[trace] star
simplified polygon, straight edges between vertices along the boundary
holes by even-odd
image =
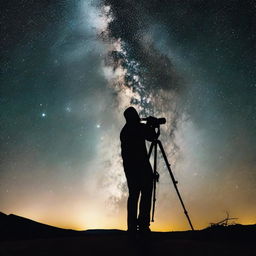
[[[71,107],[67,107],[65,108],[66,112],[69,112],[70,114],[71,110]]]

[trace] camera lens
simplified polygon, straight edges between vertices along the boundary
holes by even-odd
[[[166,118],[158,118],[158,123],[159,125],[167,123],[166,122]]]

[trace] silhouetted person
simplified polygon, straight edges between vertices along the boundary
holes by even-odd
[[[140,123],[140,118],[135,108],[129,107],[124,111],[124,115],[126,122],[120,134],[121,146],[121,152],[123,160],[123,164],[129,191],[129,195],[127,205],[127,220],[128,232],[134,234],[137,230],[137,225],[140,232],[150,232],[149,225],[150,227],[150,219],[151,201],[153,182],[153,171],[149,161],[145,140],[152,141],[157,138],[159,134],[155,132],[155,129],[145,124]],[[140,194],[141,194],[138,217],[137,218],[138,210],[138,202]]]

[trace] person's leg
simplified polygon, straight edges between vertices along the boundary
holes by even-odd
[[[139,226],[139,229],[142,231],[150,231],[149,227],[150,225],[150,218],[151,204],[152,196],[153,180],[151,174],[149,177],[145,176],[145,178],[143,180],[141,190],[141,196],[138,222]]]
[[[140,189],[136,180],[132,179],[127,179],[128,183],[129,195],[127,203],[127,219],[128,231],[132,232],[136,232],[137,228],[137,216],[138,200],[140,192]]]

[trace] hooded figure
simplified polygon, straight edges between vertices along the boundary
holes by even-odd
[[[150,232],[150,218],[151,202],[153,183],[153,171],[149,161],[145,140],[152,141],[158,138],[158,134],[154,131],[156,130],[146,124],[140,123],[140,118],[135,108],[129,107],[124,112],[124,116],[126,120],[126,123],[122,129],[120,134],[121,146],[121,153],[123,161],[124,171],[126,176],[129,194],[127,205],[127,220],[128,232],[135,234],[138,226],[140,232]],[[139,215],[138,212],[138,201],[141,194],[139,209]]]

